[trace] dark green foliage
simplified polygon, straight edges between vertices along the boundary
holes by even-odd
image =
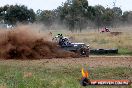
[[[118,24],[126,22],[127,23],[131,23],[131,17],[132,19],[131,12],[124,12],[123,14],[121,8],[117,7],[109,8],[105,8],[102,6],[101,5],[91,6],[88,5],[88,1],[86,0],[68,0],[60,6],[58,6],[58,8],[54,10],[48,10],[50,11],[45,10],[40,12],[38,16],[39,20],[36,21],[41,22],[42,22],[48,26],[50,26],[55,22],[59,24],[64,25],[69,28],[70,31],[78,31],[76,30],[83,31],[81,30],[87,27],[92,25],[88,22],[90,22],[96,25],[98,28],[103,27],[116,27]],[[48,14],[46,16],[46,13],[50,13]],[[37,12],[38,14],[38,11]]]
[[[35,20],[35,14],[33,10],[34,9],[28,9],[26,6],[22,5],[9,5],[11,6],[7,5],[3,7],[1,7],[0,11],[1,9],[0,14],[1,15],[3,20],[4,20],[4,22],[11,25],[15,25],[17,23],[25,23],[34,22]]]
[[[54,15],[52,11],[48,10],[46,10],[42,11],[39,15],[40,15],[39,21],[43,23],[47,26],[51,26],[53,21]]]
[[[98,29],[101,27],[116,27],[121,24],[130,24],[132,23],[131,18],[132,20],[132,12],[130,11],[122,12],[121,8],[120,7],[106,8],[100,5],[93,6],[89,6],[89,5],[87,0],[67,0],[66,2],[62,3],[62,5],[53,10],[37,10],[36,15],[32,9],[28,9],[26,6],[22,5],[6,5],[2,7],[0,7],[0,22],[3,22],[9,24],[14,25],[17,23],[27,23],[36,21],[36,22],[45,24],[45,26],[49,27],[53,25],[54,23],[62,25],[65,25],[71,31],[81,31],[87,27],[98,27]],[[92,26],[91,24],[92,22]]]

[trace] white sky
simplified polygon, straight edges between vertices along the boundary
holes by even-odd
[[[65,2],[67,0],[0,0],[0,6],[3,6],[7,4],[11,5],[11,4],[15,5],[16,4],[21,5],[19,4],[24,5],[25,5],[29,8],[31,8],[35,10],[35,11],[39,9],[44,10],[48,10],[55,9],[63,3],[61,2]],[[99,5],[97,4],[102,5],[105,7],[113,7],[113,2],[116,1],[116,6],[121,7],[122,10],[124,11],[128,10],[128,11],[132,10],[132,0],[88,0],[89,4],[90,5],[94,6],[95,5]]]

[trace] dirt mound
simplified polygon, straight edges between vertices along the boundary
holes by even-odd
[[[110,34],[114,36],[121,35],[123,33],[121,32],[110,32]]]
[[[33,59],[50,58],[63,58],[72,57],[76,57],[78,56],[73,53],[65,51],[58,47],[57,44],[56,44],[51,41],[49,40],[51,40],[51,36],[48,35],[48,34],[40,32],[39,30],[39,32],[35,31],[32,30],[31,26],[21,26],[17,27],[11,30],[0,30],[0,56],[1,58],[10,59]]]

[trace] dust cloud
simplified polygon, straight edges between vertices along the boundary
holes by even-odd
[[[36,26],[32,25],[20,25],[18,26],[8,30],[2,29],[0,31],[0,57],[6,59],[37,59],[54,58],[63,58],[72,57],[76,57],[78,56],[74,53],[62,50],[57,44],[52,42],[52,37],[49,33],[45,32],[42,32],[40,28]]]

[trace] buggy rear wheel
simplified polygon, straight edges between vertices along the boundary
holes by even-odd
[[[82,49],[78,49],[77,52],[79,55],[89,57],[89,49],[81,48]]]

